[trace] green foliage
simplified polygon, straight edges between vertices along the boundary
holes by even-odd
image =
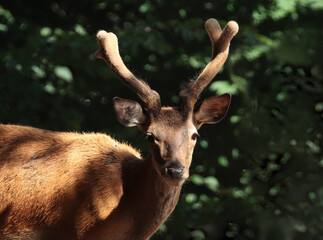
[[[4,123],[21,124],[54,130],[87,131],[103,131],[123,140],[127,140],[147,152],[147,147],[141,133],[135,128],[125,128],[119,125],[114,116],[111,99],[115,96],[137,99],[100,60],[96,60],[93,54],[97,48],[95,34],[100,29],[112,31],[118,35],[122,56],[128,66],[160,93],[164,105],[175,105],[178,101],[177,93],[209,62],[210,44],[202,24],[209,17],[217,18],[223,26],[231,18],[239,23],[240,31],[231,44],[230,55],[223,69],[202,96],[202,98],[226,92],[233,93],[233,101],[228,116],[220,123],[214,126],[203,126],[200,132],[201,137],[195,151],[190,180],[185,184],[179,204],[169,220],[152,239],[255,239],[314,240],[323,239],[323,156],[322,152],[323,116],[323,31],[321,26],[323,10],[322,0],[226,1],[123,1],[81,1],[76,4],[71,2],[10,0],[0,4],[0,121]]]

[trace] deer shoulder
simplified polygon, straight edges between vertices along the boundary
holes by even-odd
[[[75,133],[53,132],[29,127],[0,124],[0,218],[7,226],[1,226],[4,232],[12,232],[17,231],[17,226],[26,229],[22,232],[28,232],[41,222],[41,225],[48,226],[58,224],[63,225],[63,223],[79,235],[89,229],[93,223],[107,218],[118,205],[123,194],[123,172],[128,168],[135,169],[135,164],[143,161],[139,152],[127,144],[119,142],[104,134],[92,133]],[[79,219],[79,223],[74,223],[75,219]],[[73,221],[74,226],[70,226]]]

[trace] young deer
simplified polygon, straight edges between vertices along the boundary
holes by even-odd
[[[205,25],[212,44],[212,56],[210,62],[196,80],[191,82],[187,89],[180,92],[180,103],[178,107],[161,107],[161,101],[158,93],[154,91],[145,83],[133,75],[124,64],[119,54],[117,38],[114,34],[101,31],[96,35],[101,49],[96,53],[96,57],[104,59],[108,65],[129,87],[135,91],[144,104],[144,110],[138,102],[114,97],[114,106],[118,120],[125,126],[136,126],[146,134],[150,148],[150,154],[143,159],[138,152],[126,144],[120,143],[104,134],[88,134],[54,132],[27,127],[11,125],[0,125],[0,239],[81,239],[138,240],[147,239],[153,234],[173,211],[178,201],[182,185],[189,175],[189,169],[197,136],[197,130],[205,123],[216,123],[224,117],[230,104],[231,94],[226,94],[204,100],[198,108],[193,108],[200,94],[221,68],[228,55],[230,41],[238,30],[238,24],[232,21],[222,31],[216,19],[209,19]]]

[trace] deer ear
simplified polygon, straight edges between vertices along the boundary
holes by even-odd
[[[139,103],[136,102],[131,100],[115,97],[114,99],[113,97],[114,106],[118,121],[125,126],[130,127],[140,125],[144,123],[146,119],[146,117],[144,113],[143,112],[142,108]]]
[[[225,116],[228,110],[231,100],[231,94],[227,93],[216,97],[212,97],[204,100],[200,106],[194,111],[194,123],[196,128],[199,129],[203,123],[213,124],[216,123],[222,120]]]

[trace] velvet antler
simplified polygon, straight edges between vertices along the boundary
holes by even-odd
[[[121,58],[119,53],[118,40],[115,34],[100,30],[97,35],[97,38],[100,48],[95,54],[96,57],[104,60],[107,64],[124,82],[128,86],[137,93],[139,97],[144,103],[149,111],[147,112],[151,112],[156,116],[161,106],[160,96],[157,92],[153,90],[143,81],[134,76],[125,65]]]
[[[183,112],[187,113],[193,110],[195,104],[199,96],[203,90],[211,81],[219,71],[223,65],[227,58],[229,50],[230,41],[238,31],[238,24],[233,21],[228,22],[226,26],[223,31],[222,31],[220,26],[216,19],[210,19],[206,21],[205,26],[207,32],[210,38],[212,45],[212,55],[210,61],[202,72],[198,77],[198,78],[190,83],[187,89],[182,90],[180,93],[180,108]]]

